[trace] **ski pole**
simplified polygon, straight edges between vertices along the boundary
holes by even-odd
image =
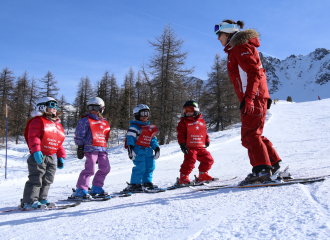
[[[8,130],[7,123],[7,104],[6,107],[6,154],[5,169],[5,179],[7,179],[7,134]]]

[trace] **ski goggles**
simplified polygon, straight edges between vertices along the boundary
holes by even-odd
[[[216,33],[217,35],[221,34],[222,30],[228,28],[238,29],[238,25],[236,24],[227,24],[223,25],[219,24],[216,24],[214,28],[215,35]]]
[[[146,111],[140,111],[139,114],[141,117],[149,117],[149,111],[145,110]]]
[[[189,112],[194,112],[195,111],[195,107],[191,106],[186,106],[188,107],[184,107],[183,110],[183,111],[185,114]]]
[[[47,102],[46,105],[47,107],[52,108],[56,108],[57,111],[58,109],[58,104],[55,102]]]
[[[98,105],[88,105],[87,109],[88,107],[88,111],[92,112],[91,111],[101,112],[102,111],[102,107]]]

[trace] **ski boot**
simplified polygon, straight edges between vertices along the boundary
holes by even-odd
[[[152,182],[147,182],[149,183],[142,183],[142,187],[146,188],[147,189],[157,189],[158,187],[158,186],[153,184]]]
[[[39,201],[36,201],[28,203],[23,203],[23,210],[27,210],[25,211],[32,210],[40,208],[39,209],[47,208],[46,205],[42,205]]]
[[[187,175],[180,173],[180,179],[178,179],[177,185],[190,185],[189,175]]]
[[[198,182],[205,182],[215,180],[206,172],[199,172]]]
[[[272,172],[271,169],[262,169],[261,171],[257,173],[255,172],[250,173],[245,179],[245,180],[239,183],[240,186],[251,184],[258,182],[265,182],[272,181],[271,176],[272,176]]]
[[[101,187],[92,186],[91,191],[90,189],[89,193],[91,196],[95,196],[98,195],[100,197],[104,197],[108,195],[108,193],[104,191],[105,190]]]
[[[77,199],[90,199],[90,196],[87,191],[79,188],[74,189],[76,190],[73,189],[74,191],[71,197]]]
[[[143,192],[142,185],[140,184],[128,184],[128,186],[124,189],[123,190],[121,193],[138,193]]]
[[[45,205],[45,206],[50,208],[55,207],[56,207],[56,204],[52,202],[50,202],[46,199],[40,199],[39,201],[41,205]]]
[[[279,164],[281,160],[279,161],[273,165],[272,166],[272,170],[271,168],[272,175],[276,173],[275,172],[279,169],[280,169],[280,164]]]

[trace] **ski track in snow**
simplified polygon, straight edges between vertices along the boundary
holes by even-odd
[[[278,187],[243,189],[227,189],[205,192],[193,192],[189,187],[155,194],[136,194],[127,198],[117,198],[104,202],[86,202],[74,208],[63,210],[19,212],[0,213],[0,239],[87,239],[184,239],[188,240],[203,239],[330,239],[330,179],[324,181],[306,185],[293,185]],[[282,167],[290,166],[291,171],[295,177],[317,176],[330,174],[329,158],[330,154],[329,137],[330,123],[329,98],[321,101],[299,103],[277,102],[268,113],[264,133],[273,143],[283,161]],[[209,149],[216,162],[209,172],[211,176],[227,179],[238,175],[237,179],[225,183],[231,184],[242,180],[251,170],[246,149],[241,146],[240,137],[240,124],[236,124],[226,131],[210,133],[211,144]],[[4,168],[0,168],[0,211],[17,207],[19,203],[27,177],[26,161],[28,154],[26,145],[10,143],[8,154],[8,179],[4,180]],[[156,162],[153,182],[163,188],[174,184],[184,157],[177,143],[173,143],[161,147],[161,157]],[[62,204],[59,200],[64,199],[71,194],[80,172],[84,166],[84,160],[78,160],[71,155],[66,159],[64,169],[57,171],[54,184],[50,187],[49,200]],[[109,193],[121,191],[130,179],[132,165],[123,146],[109,149],[109,157],[112,169],[106,179],[104,187]],[[198,163],[190,176],[192,180],[194,174],[198,175]],[[72,134],[66,138],[65,145],[72,141]],[[4,159],[5,150],[0,150],[0,159]]]

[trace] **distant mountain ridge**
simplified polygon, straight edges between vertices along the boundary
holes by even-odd
[[[318,48],[314,51],[307,55],[297,55],[299,56],[292,55],[282,61],[276,58],[270,57],[265,57],[260,51],[260,58],[265,70],[266,68],[268,85],[271,96],[274,99],[278,98],[285,101],[288,96],[292,97],[293,101],[298,102],[310,101],[317,100],[318,96],[322,98],[330,98],[330,50],[323,48]]]

